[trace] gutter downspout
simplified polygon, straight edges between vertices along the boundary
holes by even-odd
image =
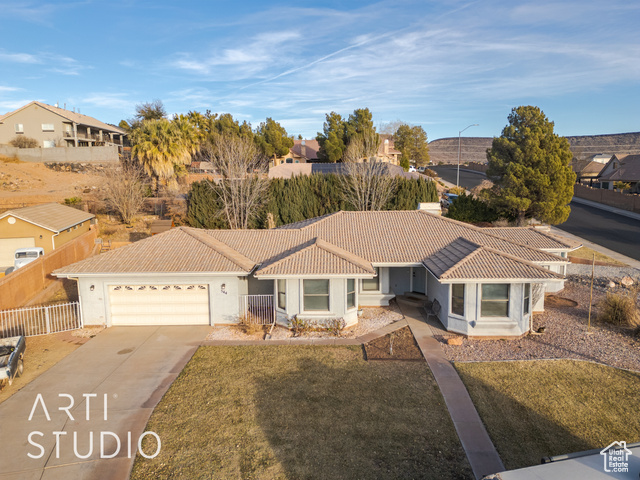
[[[62,232],[58,232],[51,236],[52,242],[52,249],[55,250],[55,237],[56,237]]]

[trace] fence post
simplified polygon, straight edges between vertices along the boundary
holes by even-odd
[[[75,305],[76,310],[77,308],[77,316],[79,323],[79,328],[84,328],[83,314],[82,307],[82,301],[80,297],[78,301]]]
[[[51,332],[50,323],[49,307],[45,306],[44,308],[46,327],[46,333],[48,334]]]

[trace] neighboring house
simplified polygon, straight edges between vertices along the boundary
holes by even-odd
[[[0,116],[0,144],[7,144],[19,135],[36,139],[41,148],[57,147],[75,147],[109,145],[123,145],[126,132],[118,127],[104,123],[92,117],[57,107],[48,105],[41,102],[33,101],[18,109]]]
[[[95,215],[67,206],[54,203],[49,203],[35,206],[13,209],[0,214],[0,266],[13,266],[13,256],[16,249],[28,247],[42,247],[47,254],[65,243],[72,240],[89,231],[91,223]]]
[[[614,154],[599,174],[598,179],[602,188],[612,190],[616,182],[622,182],[631,184],[631,191],[635,193],[640,193],[640,154],[628,155]]]
[[[287,155],[278,157],[274,160],[274,166],[282,164],[296,164],[314,162],[318,161],[319,144],[317,140],[309,140],[304,139],[300,140],[294,140],[294,144]]]
[[[283,164],[299,164],[319,162],[318,152],[320,148],[318,140],[306,140],[294,140],[294,146],[290,149],[289,154],[275,159],[273,167]],[[380,135],[381,141],[375,160],[394,164],[398,165],[401,154],[394,146],[393,139],[388,135]]]
[[[601,154],[595,154],[583,160],[574,159],[572,162],[572,168],[576,175],[576,182],[584,185],[593,186],[594,182],[597,182],[598,176],[612,156],[613,155]]]
[[[518,243],[524,232],[517,231],[514,241],[505,230],[496,233],[419,210],[414,211],[340,212],[268,230],[207,230],[179,227],[121,248],[56,270],[54,276],[77,279],[85,325],[194,324],[234,324],[247,313],[245,307],[254,296],[262,295],[273,302],[273,314],[278,324],[287,326],[294,316],[317,321],[342,317],[348,326],[356,325],[358,306],[386,306],[395,296],[410,292],[423,294],[440,305],[439,318],[448,330],[475,336],[491,335],[518,336],[527,332],[531,311],[543,309],[543,298],[534,306],[532,283],[543,283],[553,290],[563,289],[564,277],[558,273],[567,263],[566,252],[574,248],[536,231],[527,232],[535,241],[536,247]]]
[[[281,164],[275,167],[271,167],[268,174],[269,178],[290,178],[299,175],[309,175],[318,173],[327,174],[342,174],[344,170],[344,164],[340,163],[301,163],[299,164]],[[402,176],[406,178],[421,178],[420,174],[416,172],[405,172],[403,168],[389,163],[385,165],[385,170],[389,175]]]

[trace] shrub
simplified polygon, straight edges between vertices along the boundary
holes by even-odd
[[[342,318],[332,318],[325,321],[324,324],[326,330],[335,336],[340,336],[342,331],[346,326],[346,321]]]
[[[449,190],[449,193],[461,196],[466,194],[466,189],[462,187],[456,186],[455,187],[451,187]]]
[[[473,197],[463,194],[450,204],[446,217],[460,221],[470,223],[493,222],[498,219],[498,213],[486,203]]]
[[[22,163],[18,158],[16,155],[9,157],[8,156],[0,155],[0,161],[4,163]]]
[[[34,138],[23,136],[17,136],[8,142],[11,146],[19,148],[35,148],[39,146],[38,141]]]
[[[433,170],[428,168],[423,171],[424,175],[434,178],[438,177],[438,174]]]
[[[78,204],[82,203],[82,199],[79,197],[73,197],[69,198],[65,198],[64,201],[65,205],[71,206],[80,205]]]
[[[605,298],[600,301],[598,305],[599,309],[598,319],[607,323],[618,326],[629,327],[640,327],[640,314],[636,302],[637,291],[632,290],[624,293],[607,292]]]
[[[296,315],[289,320],[292,332],[294,337],[300,336],[301,335],[312,330],[312,324],[308,320],[301,318]]]

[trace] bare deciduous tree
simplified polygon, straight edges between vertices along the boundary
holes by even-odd
[[[221,177],[217,184],[211,186],[219,197],[223,206],[223,213],[231,229],[247,229],[251,220],[256,216],[265,198],[269,184],[267,176],[264,170],[265,163],[263,158],[252,139],[233,135],[216,135],[210,145],[204,149],[203,154],[215,167]]]
[[[108,208],[116,211],[120,216],[123,222],[129,224],[133,219],[142,209],[144,202],[144,196],[146,177],[143,169],[140,164],[133,162],[129,162],[111,166],[105,170],[103,187]]]
[[[343,158],[343,174],[339,176],[344,199],[358,211],[375,211],[382,210],[395,190],[396,184],[396,177],[392,175],[386,163],[370,161],[377,153],[380,143],[380,137],[374,132],[369,135],[357,135],[353,137],[346,149]]]

